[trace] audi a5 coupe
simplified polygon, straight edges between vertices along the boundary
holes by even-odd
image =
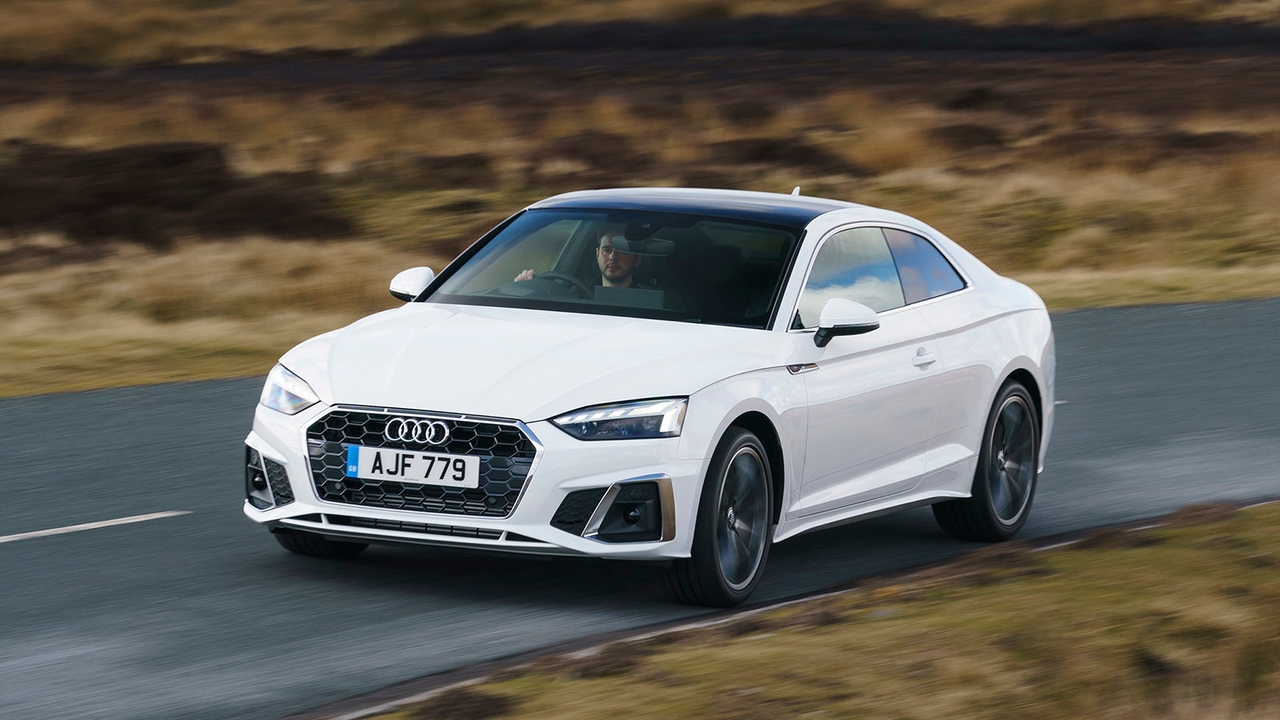
[[[1046,308],[1034,291],[994,272],[936,229],[903,214],[839,201],[783,194],[691,189],[627,189],[567,193],[533,204],[489,232],[437,275],[424,266],[399,273],[389,288],[404,304],[307,341],[287,352],[269,373],[246,444],[244,512],[293,553],[332,558],[354,557],[372,543],[404,543],[523,553],[662,562],[674,596],[693,605],[732,606],[745,601],[759,582],[772,544],[820,528],[897,509],[930,505],[942,530],[959,538],[997,542],[1012,537],[1028,519],[1054,417],[1055,341]]]

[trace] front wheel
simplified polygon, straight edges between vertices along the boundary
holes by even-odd
[[[272,533],[279,544],[288,551],[301,555],[331,559],[347,559],[352,558],[360,554],[368,547],[367,543],[334,541],[318,534],[300,531],[279,529]]]
[[[1022,384],[1011,380],[1002,387],[987,421],[970,498],[941,502],[932,506],[936,520],[945,532],[960,539],[996,542],[1007,540],[1014,536],[1026,522],[1037,485],[1039,452],[1039,422],[1030,393]]]
[[[695,529],[691,557],[674,561],[668,571],[668,583],[675,597],[686,604],[720,607],[733,607],[745,601],[758,583],[769,552],[773,528],[773,508],[772,485],[767,452],[757,436],[743,428],[731,428],[722,439],[713,456],[703,488]]]

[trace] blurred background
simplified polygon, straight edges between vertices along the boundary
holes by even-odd
[[[438,269],[497,222],[530,202],[561,191],[609,186],[680,185],[805,193],[887,207],[923,218],[1002,272],[1032,284],[1054,308],[1280,296],[1280,0],[870,0],[851,2],[760,0],[2,0],[0,15],[0,395],[261,373],[292,343],[393,304],[385,286],[395,271],[423,263]]]

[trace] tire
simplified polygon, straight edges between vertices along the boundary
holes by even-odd
[[[691,558],[674,560],[667,572],[668,585],[676,598],[685,604],[717,607],[738,606],[749,597],[760,580],[772,541],[773,513],[772,481],[767,452],[758,438],[746,429],[733,427],[722,438],[712,458],[704,483],[696,521]]]
[[[330,559],[348,559],[356,557],[368,547],[367,543],[335,541],[314,533],[282,529],[273,531],[273,536],[282,547],[293,553],[306,556]]]
[[[971,497],[933,504],[933,512],[939,526],[948,534],[959,539],[992,542],[1004,541],[1013,537],[1025,523],[1030,511],[1038,480],[1040,423],[1031,394],[1022,384],[1011,380],[1002,387],[993,405],[985,426]]]

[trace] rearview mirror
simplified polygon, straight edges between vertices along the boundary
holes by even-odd
[[[392,280],[389,287],[391,295],[403,301],[411,301],[423,292],[436,276],[430,267],[414,267],[398,273]]]
[[[824,304],[819,317],[819,326],[814,337],[815,344],[819,347],[824,347],[835,337],[868,333],[880,327],[876,312],[865,305],[843,298],[832,298]]]
[[[625,237],[620,235],[611,238],[611,243],[617,251],[631,254],[657,256],[669,256],[674,253],[675,243],[670,240],[654,237],[643,239],[629,240]]]

